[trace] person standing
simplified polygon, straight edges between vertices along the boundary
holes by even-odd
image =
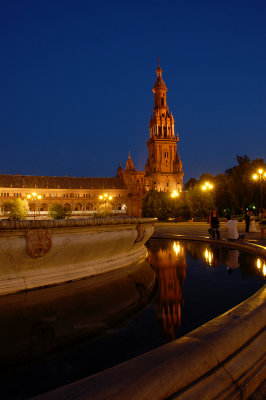
[[[218,240],[219,238],[220,240],[220,223],[218,215],[216,209],[213,209],[210,215],[209,219],[210,227],[212,230],[212,238],[215,239],[215,232]]]
[[[249,232],[258,232],[255,225],[255,216],[251,210],[250,213],[250,223]]]
[[[250,220],[250,215],[248,210],[246,210],[245,215],[245,232],[249,232]]]

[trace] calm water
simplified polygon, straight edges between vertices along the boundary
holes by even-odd
[[[266,267],[265,261],[249,254],[233,249],[212,245],[161,239],[152,239],[147,243],[148,257],[146,261],[102,276],[35,291],[0,297],[0,399],[25,399],[85,377],[150,350],[181,336],[238,304],[256,292],[265,282]]]

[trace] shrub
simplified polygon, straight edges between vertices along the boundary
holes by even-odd
[[[99,210],[99,211],[94,213],[93,216],[95,218],[103,218],[112,217],[114,216],[112,212],[110,211],[109,211],[102,209],[103,210]]]
[[[65,219],[70,217],[71,215],[71,210],[61,205],[62,204],[54,203],[49,209],[49,216],[53,219]]]
[[[19,198],[18,199],[10,200],[4,203],[3,202],[4,215],[8,217],[11,220],[22,220],[26,219],[29,209],[27,200],[23,200]]]

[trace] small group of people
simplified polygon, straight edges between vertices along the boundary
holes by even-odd
[[[230,241],[236,240],[240,240],[245,241],[245,234],[239,234],[237,227],[237,220],[232,220],[230,213],[226,213],[226,217],[227,221],[225,225],[226,230],[227,234],[227,239]],[[220,239],[220,222],[218,214],[216,209],[213,209],[209,217],[209,221],[210,227],[209,232],[213,239]],[[245,232],[258,232],[255,225],[255,216],[251,210],[247,210],[245,214]],[[259,216],[259,224],[261,231],[261,238],[264,238],[265,228],[266,230],[266,210],[261,208]]]

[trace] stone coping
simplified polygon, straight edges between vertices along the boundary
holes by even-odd
[[[0,220],[0,230],[12,230],[35,229],[45,229],[67,227],[94,226],[97,225],[115,225],[136,224],[153,223],[157,220],[153,218],[144,218],[124,217],[118,218],[110,217],[105,218],[71,219],[45,220]]]

